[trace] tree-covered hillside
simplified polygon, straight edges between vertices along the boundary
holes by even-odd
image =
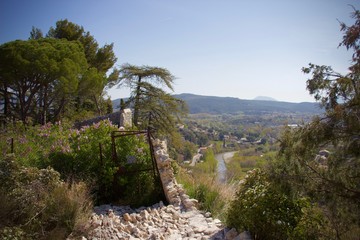
[[[256,100],[246,100],[237,98],[229,97],[205,96],[185,93],[181,94],[173,95],[174,97],[185,101],[189,108],[189,112],[192,114],[202,113],[217,114],[222,114],[227,113],[231,114],[238,113],[243,113],[247,114],[276,112],[285,113],[304,113],[319,114],[323,112],[320,108],[318,103],[312,103],[308,102],[296,103],[276,101]],[[114,110],[119,109],[120,103],[120,98],[112,101],[114,108]]]
[[[275,101],[253,100],[247,100],[229,97],[225,97],[205,96],[190,94],[180,94],[175,96],[186,101],[189,107],[190,113],[213,113],[217,114],[226,113],[237,113],[241,112],[245,113],[276,112],[296,112],[317,113],[321,113],[320,109],[316,103],[295,103]]]

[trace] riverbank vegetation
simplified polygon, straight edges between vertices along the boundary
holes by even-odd
[[[249,148],[247,149],[241,149],[236,152],[233,157],[226,162],[227,172],[226,171],[227,178],[229,182],[234,181],[240,181],[246,176],[247,172],[255,168],[261,168],[265,166],[269,161],[271,159],[275,157],[276,152],[259,153],[254,150],[257,148]]]

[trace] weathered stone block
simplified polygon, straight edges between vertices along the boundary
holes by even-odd
[[[120,127],[131,128],[132,126],[132,113],[131,109],[123,109],[122,111],[121,109],[120,118]]]

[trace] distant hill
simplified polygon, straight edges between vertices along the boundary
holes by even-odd
[[[291,113],[293,112],[302,113],[320,114],[322,111],[317,103],[311,103],[307,102],[299,103],[294,103],[277,101],[261,100],[245,100],[237,98],[229,97],[225,97],[205,96],[190,94],[179,94],[174,96],[185,101],[189,107],[190,113],[210,113],[214,114],[233,113],[237,113],[241,112],[249,114],[252,113],[259,113],[274,112]]]
[[[189,108],[190,113],[194,114],[199,113],[219,114],[230,113],[238,113],[242,112],[246,114],[258,114],[275,112],[286,113],[303,113],[318,114],[322,113],[322,111],[317,103],[311,103],[307,102],[299,103],[294,103],[277,101],[261,100],[245,100],[237,98],[227,97],[205,96],[185,93],[181,94],[174,95],[174,97],[184,100],[187,104]],[[112,100],[113,104],[114,110],[119,109],[120,99]]]
[[[271,97],[265,96],[256,96],[258,97],[254,98],[254,100],[258,100],[269,101],[277,101],[277,100]]]

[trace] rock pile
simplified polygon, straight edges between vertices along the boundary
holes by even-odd
[[[180,208],[172,205],[164,206],[161,202],[154,206],[146,208],[141,208],[133,210],[128,207],[117,207],[108,205],[104,205],[97,208],[91,219],[88,234],[82,239],[171,239],[224,239],[225,237],[222,225],[220,220],[213,219],[202,214],[196,210],[181,213]]]
[[[119,207],[107,205],[103,205],[95,208],[95,213],[93,213],[86,236],[81,239],[90,239],[94,240],[107,239],[121,239],[125,240],[134,239],[171,239],[175,240],[182,239],[233,239],[251,239],[247,233],[238,234],[235,229],[230,229],[224,228],[220,220],[211,218],[210,213],[204,214],[197,210],[185,211],[181,211],[180,207],[176,207],[172,205],[164,206],[161,202],[150,207],[146,208],[145,207],[134,210],[127,206]]]

